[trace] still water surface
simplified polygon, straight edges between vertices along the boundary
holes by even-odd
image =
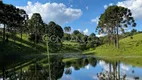
[[[61,79],[62,80],[97,80],[101,79],[100,74],[105,74],[105,77],[104,78],[108,80],[109,80],[109,76],[112,72],[112,76],[113,74],[118,75],[119,75],[120,73],[120,79],[124,79],[124,77],[126,77],[125,80],[136,80],[134,79],[142,80],[142,68],[138,67],[123,63],[119,62],[121,63],[117,62],[106,62],[103,60],[98,60],[95,66],[94,66],[91,64],[90,63],[84,66],[83,66],[77,70],[76,70],[74,66],[70,66],[70,67],[63,69],[65,70]],[[67,70],[71,70],[71,73],[69,74],[66,73]],[[118,78],[118,77],[117,75],[117,80]]]
[[[50,65],[47,63],[49,63],[47,58],[41,59],[37,59],[26,64],[18,65],[18,67],[13,67],[7,68],[5,67],[1,67],[0,74],[0,80],[2,80],[4,77],[4,80],[142,80],[142,67],[134,66],[133,66],[130,64],[126,64],[122,62],[118,61],[107,61],[103,60],[93,57],[82,57],[82,58],[65,61],[63,63],[63,57],[56,56],[52,56],[54,57],[50,58]]]

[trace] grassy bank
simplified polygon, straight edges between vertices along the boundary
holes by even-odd
[[[31,54],[35,54],[44,53],[46,50],[46,46],[42,43],[37,44],[35,49],[35,45],[33,44],[34,43],[28,40],[28,35],[27,34],[23,34],[23,37],[21,41],[20,34],[15,35],[17,36],[11,37],[9,38],[8,42],[5,43],[5,47],[2,43],[2,36],[0,39],[0,45],[1,53],[8,54],[25,54],[23,55],[28,54],[28,55]]]
[[[133,36],[133,39],[130,38],[132,37],[128,37],[120,40],[120,48],[118,49],[113,46],[115,45],[111,45],[105,44],[100,46],[95,49],[96,50],[85,51],[84,54],[93,53],[98,56],[142,56],[142,34],[137,34]]]
[[[111,45],[105,44],[98,47],[94,50],[85,51],[83,54],[93,54],[103,59],[111,61],[119,60],[126,63],[131,64],[135,66],[139,66],[142,67],[142,34],[137,34],[133,36],[133,39],[130,37],[125,38],[120,40],[120,48],[118,49],[113,46],[115,45]]]

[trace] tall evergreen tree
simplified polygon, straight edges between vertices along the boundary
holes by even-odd
[[[99,22],[97,28],[97,29],[99,33],[103,33],[108,34],[108,36],[110,35],[114,38],[112,38],[114,41],[115,46],[118,48],[119,48],[119,33],[120,31],[124,32],[124,28],[128,28],[129,25],[130,27],[130,25],[134,27],[136,26],[136,24],[134,18],[132,16],[131,10],[127,8],[119,6],[109,6],[101,16],[100,15]]]

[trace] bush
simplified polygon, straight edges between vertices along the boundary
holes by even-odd
[[[87,47],[88,49],[91,48],[95,48],[96,46],[95,42],[93,41],[91,41],[87,43]]]
[[[87,49],[86,44],[85,43],[81,43],[79,46],[80,51],[81,50],[83,50]]]

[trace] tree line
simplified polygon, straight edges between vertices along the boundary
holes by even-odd
[[[12,34],[12,36],[11,36],[14,40],[15,43],[15,37],[16,33],[20,33],[21,35],[21,45],[22,43],[22,35],[23,33],[27,33],[29,36],[28,40],[32,41],[35,46],[36,49],[36,43],[41,43],[43,42],[42,37],[43,35],[47,34],[53,41],[50,42],[49,45],[52,51],[59,51],[62,47],[63,44],[61,43],[64,42],[61,39],[65,40],[64,41],[68,41],[72,40],[75,42],[79,42],[79,43],[83,50],[85,49],[94,48],[102,44],[103,43],[101,39],[102,38],[97,37],[95,33],[91,33],[90,35],[86,35],[81,32],[77,30],[74,30],[71,34],[71,27],[69,26],[64,27],[64,31],[61,26],[52,21],[48,23],[48,24],[43,21],[41,16],[39,13],[35,13],[31,16],[30,20],[27,13],[22,9],[17,8],[14,6],[10,4],[6,4],[1,1],[0,2],[0,24],[4,25],[3,26],[3,42],[2,40],[3,47],[8,40],[9,36],[9,35],[5,33],[8,32]],[[101,13],[99,20],[98,25],[96,28],[96,32],[97,30],[98,34],[107,34],[107,40],[109,44],[114,43],[115,47],[119,48],[119,39],[121,38],[120,33],[125,33],[125,28],[129,28],[130,26],[135,27],[136,25],[136,23],[133,17],[130,9],[124,7],[116,6],[109,6],[105,11],[102,15]],[[52,42],[56,39],[58,40],[56,42]],[[135,30],[131,31],[134,32],[135,32]],[[56,38],[58,37],[59,39]]]
[[[51,52],[55,52],[59,51],[62,47],[63,44],[61,43],[64,42],[60,39],[63,39],[64,41],[67,40],[71,39],[75,41],[75,42],[79,42],[81,44],[85,46],[88,46],[88,48],[95,47],[97,46],[95,45],[99,45],[99,38],[93,33],[88,36],[89,35],[85,35],[77,30],[74,30],[73,33],[69,33],[71,32],[71,28],[70,26],[64,27],[64,32],[61,26],[52,21],[51,20],[48,24],[43,21],[41,15],[38,13],[33,13],[33,14],[29,20],[29,18],[27,13],[22,9],[17,8],[14,6],[10,4],[6,4],[1,1],[0,2],[0,24],[2,24],[4,25],[3,30],[3,47],[7,41],[9,37],[12,37],[15,43],[15,40],[16,34],[21,34],[21,43],[22,45],[23,34],[28,34],[29,36],[28,40],[29,39],[32,43],[33,42],[35,48],[38,43],[43,43],[42,36],[43,38],[43,35],[47,34],[49,38],[51,38],[52,41],[49,42],[49,44]],[[13,35],[9,35],[6,33],[9,33]],[[57,41],[54,42],[55,38]]]
[[[78,30],[76,30],[72,31],[72,34],[71,31],[71,27],[70,26],[66,26],[65,28],[64,26],[64,31],[65,31],[63,39],[64,39],[64,41],[78,42],[80,44],[80,48],[82,48],[82,50],[89,49],[90,48],[94,48],[100,45],[101,43],[99,37],[97,37],[95,33],[91,33],[90,35],[86,35]]]
[[[57,36],[61,38],[63,37],[63,30],[60,25],[59,25],[52,21],[47,24],[43,21],[41,15],[38,13],[34,13],[30,19],[29,18],[27,13],[22,9],[17,8],[14,6],[10,4],[6,4],[1,1],[0,2],[0,24],[4,25],[3,26],[2,35],[3,33],[3,38],[2,42],[3,46],[4,46],[6,42],[7,42],[9,37],[12,37],[14,40],[15,43],[15,37],[17,33],[19,34],[20,32],[21,36],[21,44],[22,42],[22,34],[25,33],[29,34],[29,40],[33,42],[35,44],[35,48],[37,43],[41,43],[42,41],[42,37],[44,34],[48,34],[49,37],[53,35]],[[50,45],[55,47],[55,45],[52,44]],[[13,35],[11,35],[7,34],[9,33]],[[58,42],[60,42],[59,40]]]

